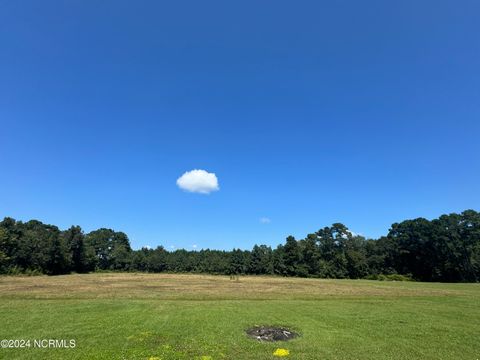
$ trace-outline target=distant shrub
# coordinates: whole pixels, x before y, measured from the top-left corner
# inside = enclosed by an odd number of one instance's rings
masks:
[[[366,277],[364,278],[368,280],[389,281],[414,281],[411,275],[391,274],[373,274]]]
[[[44,275],[40,270],[36,269],[27,269],[26,271],[25,269],[24,275],[29,276],[39,276]]]
[[[8,270],[7,275],[18,276],[37,276],[44,275],[40,270],[36,269],[23,269],[19,267],[15,266]]]
[[[303,278],[310,277],[308,269],[305,265],[301,265],[296,267],[296,276],[301,277],[305,277]]]
[[[230,280],[233,281],[240,282],[240,276],[237,274],[231,274],[230,276]]]

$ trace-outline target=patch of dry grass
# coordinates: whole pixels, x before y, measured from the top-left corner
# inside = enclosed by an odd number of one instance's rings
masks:
[[[240,277],[239,281],[233,281],[227,276],[221,276],[186,274],[105,273],[95,273],[93,274],[79,274],[49,277],[45,276],[30,277],[10,276],[0,277],[0,298],[51,299],[111,299],[115,298],[136,299],[168,299],[197,300],[208,299],[229,300],[256,299],[260,300],[277,299],[317,299],[337,297],[346,298],[371,297],[412,297],[435,296],[480,296],[480,286],[473,284],[448,284],[397,282],[385,282],[361,280],[335,280],[290,278],[259,276],[248,276]]]

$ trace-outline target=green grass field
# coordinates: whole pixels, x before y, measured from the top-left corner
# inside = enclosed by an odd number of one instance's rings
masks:
[[[288,359],[458,359],[475,360],[480,359],[480,284],[454,284],[302,279],[267,277],[241,277],[238,282],[222,276],[151,274],[90,274],[50,277],[0,277],[0,339],[75,339],[75,348],[36,348],[0,349],[1,359],[220,359],[276,359],[272,354],[277,348],[289,349]],[[301,337],[288,342],[262,343],[248,338],[243,331],[252,325],[278,325],[287,326],[301,333]]]

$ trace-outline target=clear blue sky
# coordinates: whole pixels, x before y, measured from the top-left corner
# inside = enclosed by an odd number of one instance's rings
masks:
[[[301,237],[333,222],[343,222],[354,231],[374,238],[386,233],[393,222],[421,216],[431,218],[444,213],[480,208],[480,3],[476,1],[197,1],[4,1],[0,1],[0,214],[26,221],[33,218],[65,228],[76,223],[87,231],[103,226],[127,232],[134,247],[159,245],[192,248],[250,248],[255,242],[275,246],[290,234]],[[217,175],[221,189],[208,195],[184,192],[175,185],[178,177],[191,169],[204,169]],[[261,224],[262,216],[272,220]]]

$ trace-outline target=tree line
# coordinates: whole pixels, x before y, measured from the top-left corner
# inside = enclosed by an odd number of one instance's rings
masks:
[[[453,213],[431,220],[420,218],[393,224],[387,235],[376,239],[367,239],[350,231],[345,225],[338,223],[325,227],[298,240],[291,236],[275,248],[264,245],[255,245],[252,250],[235,249],[231,251],[209,250],[190,251],[184,250],[168,251],[160,245],[155,249],[146,248],[132,250],[128,237],[125,233],[103,228],[85,234],[79,226],[73,226],[66,230],[34,220],[23,222],[7,217],[0,224],[0,274],[38,273],[52,275],[109,270],[120,271],[167,272],[186,272],[220,274],[245,274],[354,279],[399,275],[421,281],[476,282],[480,281],[480,213],[473,210],[467,210],[459,214]]]

